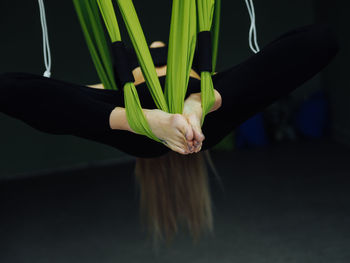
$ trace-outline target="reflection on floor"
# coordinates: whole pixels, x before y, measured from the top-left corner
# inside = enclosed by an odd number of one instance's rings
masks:
[[[267,148],[241,150],[229,153],[213,153],[213,158],[226,188],[223,193],[211,174],[211,181],[214,210],[215,237],[204,237],[200,243],[194,248],[187,233],[180,233],[171,248],[164,247],[157,257],[152,251],[150,243],[141,229],[138,219],[138,200],[134,186],[133,161],[115,165],[96,166],[86,169],[53,173],[48,175],[8,181],[0,182],[0,262],[13,263],[53,263],[60,262],[64,263],[151,262],[226,262],[258,263],[263,262],[318,262],[350,262],[350,148],[329,141],[295,143],[285,143]]]

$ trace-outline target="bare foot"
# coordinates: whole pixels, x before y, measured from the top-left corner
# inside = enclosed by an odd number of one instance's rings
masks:
[[[191,126],[187,121],[185,117],[180,114],[171,114],[158,109],[148,110],[144,109],[144,113],[152,131],[166,146],[172,150],[182,154],[188,154],[193,151],[192,147],[193,133]]]
[[[193,152],[197,152],[196,153],[200,151],[202,146],[202,143],[205,138],[204,134],[202,132],[201,126],[202,110],[200,98],[196,95],[191,95],[185,100],[184,104],[183,115],[187,120],[190,125],[191,125],[193,133],[193,145],[194,147]]]

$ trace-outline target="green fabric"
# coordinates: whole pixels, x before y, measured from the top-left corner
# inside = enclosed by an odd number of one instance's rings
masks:
[[[159,80],[151,55],[150,51],[148,46],[143,32],[135,9],[131,0],[117,0],[117,2],[124,20],[125,24],[138,59],[146,84],[149,89],[153,99],[158,109],[168,112],[168,108]]]
[[[219,34],[220,26],[220,20],[221,4],[221,0],[215,0],[214,15],[211,31],[212,37],[212,74],[216,73],[215,72],[217,59],[218,51]]]
[[[111,0],[97,0],[98,5],[107,29],[112,42],[120,41],[121,39],[120,31],[114,10],[113,4],[112,4]]]
[[[213,84],[211,76],[211,72],[201,72],[201,99],[203,112],[201,121],[201,125],[203,125],[205,117],[215,103],[215,97]],[[215,4],[215,0],[197,0],[198,8],[198,15],[199,31],[210,31],[211,29],[213,19]]]
[[[188,0],[184,1],[180,0],[173,0],[171,20],[169,40],[168,43],[167,71],[165,83],[165,94],[169,107],[170,113],[177,113],[182,114],[183,110],[184,100],[186,93],[196,45],[196,0]]]
[[[131,4],[126,0],[122,0],[119,4],[123,17],[126,24],[133,43],[136,42],[137,47],[136,52],[142,50],[143,54],[141,68],[145,69],[146,73],[149,77],[149,79],[153,82],[147,86],[151,85],[153,93],[158,101],[164,104],[156,105],[159,107],[163,106],[163,110],[167,110],[164,97],[149,50],[136,14],[136,13],[131,2]],[[139,134],[145,135],[156,141],[161,142],[161,140],[154,135],[144,115],[136,89],[133,82],[125,83],[123,88],[126,114],[129,125],[133,131]],[[121,41],[121,38],[118,23],[115,14],[113,5],[111,0],[97,0],[101,14],[112,42]],[[149,58],[146,54],[148,50]],[[147,51],[144,50],[146,47]],[[135,35],[136,37],[131,37]]]
[[[112,61],[106,37],[104,33],[103,26],[100,20],[95,18],[99,15],[98,7],[95,0],[73,0],[77,15],[81,25],[84,36],[86,40],[89,51],[98,75],[105,89],[112,89],[116,90],[117,88],[115,81],[112,64]]]
[[[124,85],[124,97],[126,113],[127,118],[129,125],[135,132],[139,134],[144,135],[160,143],[165,143],[161,139],[156,137],[153,133],[151,129],[143,112],[137,92],[137,91],[133,83],[129,82]]]
[[[147,86],[158,109],[171,113],[182,113],[186,93],[195,50],[197,29],[201,31],[211,31],[215,32],[213,44],[213,73],[216,63],[218,32],[218,19],[220,8],[220,3],[213,0],[173,0],[171,23],[169,36],[167,70],[164,95],[161,87],[149,49],[133,4],[131,0],[116,0],[138,59]],[[105,88],[116,89],[111,56],[104,31],[100,20],[99,9],[112,42],[121,40],[118,24],[111,0],[73,0],[93,61],[99,76]],[[126,113],[129,125],[136,133],[145,135],[158,142],[164,142],[153,134],[143,113],[141,104],[135,87],[133,83],[126,83],[124,87],[125,105]],[[215,101],[211,72],[201,72],[201,88],[203,113],[202,124],[205,116],[213,105]],[[212,26],[214,13],[216,18]]]

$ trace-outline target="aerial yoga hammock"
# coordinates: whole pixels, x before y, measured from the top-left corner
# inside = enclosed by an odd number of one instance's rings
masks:
[[[211,35],[210,31],[214,14],[214,0],[187,1],[173,0],[169,41],[165,87],[165,95],[163,93],[148,46],[135,10],[131,0],[117,1],[125,23],[148,87],[157,108],[165,112],[182,114],[185,96],[189,79],[197,38],[200,62],[201,82],[201,96],[203,111],[201,123],[204,121],[204,117],[213,106],[215,99],[211,76],[212,72],[212,64],[215,64],[216,59],[218,32],[218,24],[220,1],[216,1],[216,24],[213,28],[215,34],[213,61],[211,57]],[[145,135],[158,142],[162,142],[152,132],[143,113],[139,98],[134,85],[134,79],[128,61],[124,44],[121,40],[118,24],[114,11],[112,0],[73,0],[96,68],[104,87],[108,89],[117,89],[114,76],[118,77],[119,89],[123,88],[127,119],[132,130],[139,134]],[[113,71],[107,42],[104,38],[103,28],[99,22],[99,13],[99,8],[111,39],[115,70],[115,76]],[[197,10],[198,12],[198,28],[197,25]],[[199,31],[196,39],[197,27]]]
[[[277,100],[291,92],[322,70],[333,58],[339,49],[337,40],[331,28],[324,24],[311,24],[288,31],[266,45],[260,50],[257,44],[254,9],[251,1],[245,0],[252,21],[249,33],[250,47],[255,54],[239,64],[214,74],[218,49],[218,38],[221,1],[207,0],[173,1],[169,40],[167,50],[167,56],[162,65],[167,64],[167,75],[158,77],[155,70],[156,51],[148,48],[132,0],[116,0],[133,46],[133,50],[145,78],[145,83],[134,85],[133,81],[130,51],[121,40],[118,24],[111,0],[73,0],[97,73],[105,89],[101,90],[50,78],[51,72],[51,63],[46,24],[43,8],[43,4],[40,0],[46,70],[44,76],[26,73],[0,73],[0,111],[10,116],[21,120],[41,131],[53,134],[68,134],[96,141],[116,148],[126,153],[139,157],[157,157],[169,151],[162,141],[153,134],[142,112],[141,106],[147,108],[157,108],[169,113],[182,113],[184,99],[191,93],[201,92],[203,113],[201,122],[204,139],[202,151],[213,147],[239,125]],[[109,115],[115,107],[125,105],[128,122],[136,134],[121,130],[112,130],[109,126]],[[213,94],[214,88],[222,95],[222,105],[218,110],[208,114],[214,99]],[[201,80],[193,78],[188,74],[192,68],[201,74]],[[109,39],[105,36],[102,20],[107,28]]]

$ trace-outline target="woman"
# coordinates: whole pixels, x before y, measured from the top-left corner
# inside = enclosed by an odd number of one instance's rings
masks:
[[[200,83],[199,76],[193,69],[189,82],[183,114],[170,114],[157,110],[138,67],[134,68],[135,83],[147,119],[153,132],[168,143],[167,147],[144,136],[136,134],[129,127],[125,115],[123,95],[121,91],[106,90],[100,85],[85,86],[23,73],[12,73],[2,74],[0,78],[0,111],[8,115],[17,118],[42,131],[55,134],[69,134],[89,139],[115,147],[120,150],[137,157],[136,166],[136,178],[140,186],[140,198],[141,212],[146,219],[155,241],[162,237],[163,231],[169,241],[177,230],[177,221],[187,222],[190,231],[197,241],[201,230],[212,230],[211,202],[205,165],[201,150],[207,150],[214,146],[239,125],[277,100],[291,92],[321,71],[334,58],[339,48],[334,32],[325,24],[313,24],[294,29],[280,36],[243,62],[212,76],[214,87],[216,91],[216,102],[211,111],[206,117],[204,124],[200,127],[199,122],[201,114],[200,99]],[[164,62],[156,65],[161,84],[164,88],[166,67]],[[157,50],[162,43],[154,42],[151,49]]]

